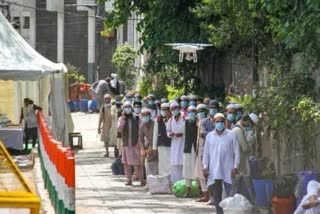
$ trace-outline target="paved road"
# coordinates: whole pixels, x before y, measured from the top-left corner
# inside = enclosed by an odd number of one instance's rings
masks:
[[[185,199],[177,198],[172,195],[151,195],[142,188],[136,186],[128,187],[124,185],[125,180],[123,176],[114,176],[111,172],[110,166],[114,158],[103,158],[104,152],[103,144],[98,139],[96,132],[97,128],[98,114],[72,113],[76,131],[82,132],[84,144],[84,150],[79,151],[76,155],[76,206],[77,214],[86,214],[90,213],[95,214],[130,214],[137,213],[141,214],[158,213],[182,213],[186,214],[190,213],[213,213],[215,209],[204,204],[195,203],[193,199]],[[133,184],[138,186],[138,183]]]

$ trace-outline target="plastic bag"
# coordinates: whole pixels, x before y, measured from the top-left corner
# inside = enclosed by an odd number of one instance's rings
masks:
[[[219,203],[219,206],[223,209],[224,213],[250,213],[253,207],[252,206],[248,200],[243,195],[239,194],[235,194],[233,197],[229,197]]]
[[[166,175],[162,176],[158,175],[148,175],[147,180],[147,186],[150,194],[167,194],[171,193],[171,188],[170,190],[171,184],[170,179],[170,175]]]
[[[121,156],[119,157],[113,162],[111,166],[113,176],[114,175],[122,175],[126,174],[124,172],[124,167],[121,160]]]
[[[187,193],[188,189],[186,184],[186,180],[181,180],[179,181],[178,181],[173,185],[172,190],[173,194],[177,197],[182,197]],[[191,190],[191,197],[199,197],[200,193],[200,191],[198,183],[196,181],[192,181]]]

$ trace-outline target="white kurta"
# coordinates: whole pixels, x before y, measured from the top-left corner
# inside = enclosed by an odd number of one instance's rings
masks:
[[[231,173],[233,168],[238,168],[240,160],[240,151],[239,146],[236,135],[226,128],[223,133],[219,136],[214,130],[207,135],[205,143],[203,159],[203,168],[209,171],[207,186],[214,184],[216,180],[220,179],[227,183],[232,184],[232,180]]]
[[[306,210],[305,211],[302,207],[302,205],[308,202],[309,197],[313,195],[318,197],[318,202],[320,202],[320,196],[319,192],[320,188],[320,183],[317,182],[313,180],[309,182],[307,188],[307,195],[305,196],[304,197],[298,207],[294,213],[295,214],[319,214],[320,212],[320,205],[318,205],[310,209]]]
[[[170,162],[171,165],[183,165],[183,160],[184,148],[185,140],[184,136],[180,137],[174,137],[176,136],[172,137],[171,147]],[[184,133],[185,127],[185,122],[182,116],[179,116],[181,117],[177,120],[174,119],[174,117],[171,117],[168,122],[167,127],[167,133],[170,138],[169,134],[173,132],[174,133]]]
[[[153,150],[158,150],[158,167],[159,175],[166,175],[170,174],[170,147],[162,146],[158,146],[158,133],[159,127],[158,122],[156,119],[154,122],[153,145]],[[167,123],[168,122],[164,123],[167,124]]]

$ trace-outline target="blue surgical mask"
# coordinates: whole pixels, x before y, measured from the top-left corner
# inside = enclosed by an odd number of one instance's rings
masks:
[[[236,118],[236,115],[234,114],[228,113],[227,116],[227,120],[231,122],[234,122]]]
[[[236,114],[236,120],[240,120],[242,116],[242,114],[239,110]]]
[[[153,100],[149,100],[148,103],[148,105],[154,105],[155,103],[155,101]]]
[[[150,116],[143,116],[142,119],[143,123],[146,123],[150,121]]]
[[[218,109],[214,108],[210,108],[209,111],[210,115],[213,116],[217,113],[218,113]]]
[[[193,120],[197,119],[196,118],[196,112],[188,112],[188,119]]]
[[[130,107],[125,107],[124,110],[125,114],[131,114],[132,112],[132,108]]]
[[[216,122],[215,124],[215,128],[219,131],[225,130],[224,129],[225,127],[224,122]]]
[[[180,113],[178,109],[174,109],[176,110],[171,111],[173,116],[176,116]]]
[[[181,101],[181,106],[182,108],[186,108],[188,106],[188,102],[186,101]]]
[[[249,132],[253,130],[254,129],[250,126],[246,126],[245,128],[244,126],[245,132]]]
[[[162,117],[166,117],[167,113],[167,111],[161,110],[161,115]]]
[[[196,106],[197,102],[193,100],[192,99],[189,103],[190,106]]]
[[[206,117],[205,112],[198,112],[197,115],[198,118],[201,119],[205,118]]]

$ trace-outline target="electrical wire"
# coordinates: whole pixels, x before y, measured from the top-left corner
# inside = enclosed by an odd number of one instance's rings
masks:
[[[2,2],[9,4],[18,6],[22,7],[36,10],[40,11],[44,11],[49,12],[44,8],[34,7],[30,6],[17,3],[8,1],[6,0],[2,0]],[[55,11],[56,12],[62,14],[78,16],[83,17],[83,14],[69,12],[65,12]],[[87,15],[87,17],[95,18],[103,20],[107,20],[106,19],[105,17],[97,16],[93,16]],[[128,18],[128,20],[139,21],[143,20],[140,18]],[[1,3],[1,0],[0,1]]]

